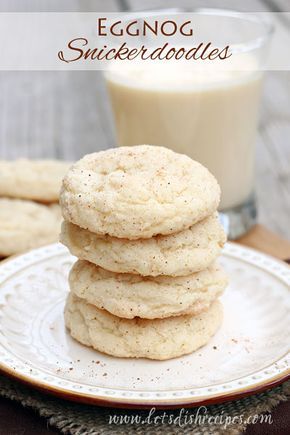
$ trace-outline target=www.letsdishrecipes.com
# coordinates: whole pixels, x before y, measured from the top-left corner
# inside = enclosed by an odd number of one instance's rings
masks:
[[[251,424],[263,423],[272,424],[273,422],[272,414],[257,414],[246,416],[243,414],[233,416],[225,414],[224,411],[216,415],[209,415],[206,406],[201,406],[193,413],[183,408],[179,410],[179,414],[173,414],[165,411],[161,412],[156,410],[156,408],[151,408],[147,415],[143,413],[126,414],[115,414],[109,415],[109,425],[150,425],[157,426],[165,424],[182,427],[189,426],[218,425],[225,429],[229,426],[236,425],[241,425],[245,426]]]

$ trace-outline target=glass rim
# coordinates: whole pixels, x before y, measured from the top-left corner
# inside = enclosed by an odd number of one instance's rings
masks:
[[[264,30],[261,35],[251,39],[248,41],[235,44],[233,52],[236,53],[244,53],[261,47],[269,41],[275,29],[273,24],[270,20],[257,15],[260,12],[242,12],[229,9],[217,8],[196,8],[192,9],[184,7],[178,7],[174,8],[166,8],[146,9],[127,13],[125,16],[128,17],[126,21],[132,18],[142,18],[155,16],[179,14],[185,14],[187,13],[214,16],[214,15],[242,20],[246,22],[259,24],[264,26]]]

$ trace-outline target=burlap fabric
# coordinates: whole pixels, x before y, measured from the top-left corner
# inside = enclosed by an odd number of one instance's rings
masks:
[[[0,394],[38,412],[40,416],[45,417],[50,425],[57,428],[64,434],[83,435],[87,434],[91,435],[124,434],[128,435],[143,434],[233,434],[240,434],[249,423],[248,418],[259,418],[269,412],[280,402],[289,399],[290,393],[290,381],[286,382],[280,386],[263,393],[239,400],[219,405],[183,410],[166,410],[166,416],[162,423],[163,410],[155,411],[151,409],[151,416],[149,420],[149,411],[145,410],[141,411],[123,410],[112,408],[105,408],[79,404],[59,399],[40,393],[4,376],[0,376]],[[132,422],[132,418],[138,418],[144,421],[138,423]],[[124,422],[119,422],[122,417]],[[158,421],[154,417],[159,417]]]

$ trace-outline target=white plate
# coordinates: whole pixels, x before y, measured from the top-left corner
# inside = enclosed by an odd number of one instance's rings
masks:
[[[74,259],[62,245],[56,244],[38,249],[0,264],[0,367],[2,371],[43,390],[70,399],[92,403],[119,406],[173,406],[213,403],[235,398],[270,387],[286,379],[289,374],[289,301],[290,267],[263,254],[236,244],[227,243],[220,261],[229,275],[230,284],[222,298],[224,306],[224,321],[220,330],[207,346],[190,355],[172,360],[160,362],[156,361],[113,358],[89,349],[73,340],[65,330],[63,315],[64,302],[68,289],[67,276]]]

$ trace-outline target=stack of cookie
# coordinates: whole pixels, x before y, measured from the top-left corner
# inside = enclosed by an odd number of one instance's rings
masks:
[[[80,342],[108,354],[120,357],[144,357],[154,359],[168,359],[192,352],[207,342],[220,326],[222,319],[222,310],[218,298],[227,284],[226,276],[215,261],[225,242],[225,236],[216,212],[220,197],[220,189],[215,179],[205,167],[187,157],[162,147],[143,145],[132,147],[122,147],[88,155],[72,166],[64,179],[60,198],[64,222],[62,226],[61,240],[78,259],[71,270],[69,278],[70,291],[65,308],[65,322],[72,336]]]
[[[0,257],[7,257],[12,255],[21,253],[33,248],[57,241],[61,223],[61,214],[58,204],[59,192],[62,179],[69,167],[71,163],[52,160],[37,160],[19,159],[12,161],[0,160]]]

